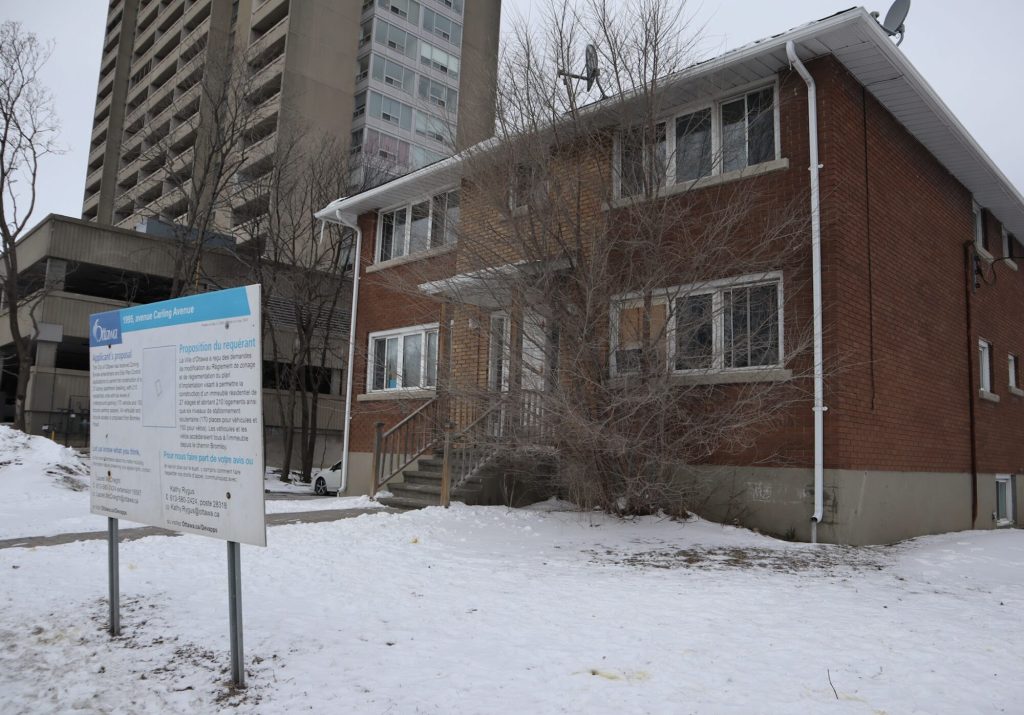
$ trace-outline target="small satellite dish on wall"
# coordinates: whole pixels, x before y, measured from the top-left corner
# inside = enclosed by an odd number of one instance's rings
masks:
[[[891,36],[899,35],[897,46],[903,41],[905,34],[905,28],[904,23],[910,9],[910,0],[895,0],[886,15],[884,22],[880,23],[881,27]]]

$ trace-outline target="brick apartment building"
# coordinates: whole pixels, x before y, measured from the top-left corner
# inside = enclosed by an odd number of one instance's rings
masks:
[[[643,302],[643,323],[669,330],[652,352],[676,384],[709,383],[726,388],[763,383],[793,388],[800,394],[751,445],[719,451],[700,466],[702,477],[723,487],[702,505],[701,515],[725,520],[738,513],[747,525],[808,540],[818,504],[817,538],[836,543],[882,543],[927,533],[1013,525],[1024,489],[1024,384],[1022,380],[1024,278],[1014,258],[1024,253],[1015,236],[1024,236],[1024,198],[983,152],[869,13],[859,7],[722,55],[672,76],[662,88],[675,99],[665,103],[668,153],[699,144],[718,152],[708,162],[676,160],[665,176],[657,207],[681,200],[710,218],[722,195],[767,197],[767,203],[744,218],[738,234],[750,233],[786,206],[802,206],[797,254],[756,275],[708,272],[685,297],[687,310],[708,306],[707,326],[684,340],[670,334],[682,303]],[[347,492],[367,492],[406,460],[393,456],[425,450],[407,495],[437,491],[422,479],[438,444],[381,440],[452,404],[441,399],[456,386],[475,385],[482,391],[545,390],[562,379],[557,361],[539,365],[527,339],[539,326],[492,296],[465,300],[482,271],[528,271],[523,261],[496,248],[489,266],[467,247],[482,245],[517,219],[516,200],[502,208],[488,198],[479,157],[502,151],[493,141],[371,190],[333,202],[318,217],[359,228],[361,249]],[[597,223],[637,218],[637,202],[628,207],[630,146],[621,126],[611,127],[607,143],[585,149],[607,171],[606,194],[582,202]],[[814,283],[811,150],[816,145],[820,167],[820,270],[823,402],[821,439],[815,440],[812,351],[797,348],[812,328]],[[608,307],[606,336],[610,373],[636,370],[637,302],[626,290]],[[742,297],[749,340],[762,336],[758,350],[747,345],[740,361],[735,315]],[[817,142],[810,138],[808,97],[811,84],[816,94]],[[585,163],[570,151],[551,156],[550,176],[560,162]],[[738,138],[744,154],[738,160],[725,153]],[[454,285],[463,288],[457,306],[450,298]],[[752,317],[758,309],[765,316],[757,329]]]

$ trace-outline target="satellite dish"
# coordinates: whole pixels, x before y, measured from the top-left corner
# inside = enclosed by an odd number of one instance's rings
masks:
[[[588,91],[592,89],[593,85],[600,73],[598,62],[598,57],[596,47],[592,44],[588,44],[585,49],[585,74]]]
[[[910,0],[896,0],[890,8],[881,27],[891,36],[898,34],[902,36],[905,32],[904,26],[904,22],[909,12],[910,6]]]

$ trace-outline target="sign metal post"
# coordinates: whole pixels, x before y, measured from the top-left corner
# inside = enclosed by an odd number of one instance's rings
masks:
[[[121,631],[120,626],[119,592],[119,523],[117,518],[108,517],[108,576],[109,598],[109,632],[112,637],[119,636]]]
[[[245,679],[242,614],[240,543],[228,540],[227,545],[229,609],[231,665],[232,681],[236,688],[245,688]]]

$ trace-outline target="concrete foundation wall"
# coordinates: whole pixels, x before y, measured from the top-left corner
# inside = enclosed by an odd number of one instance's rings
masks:
[[[991,515],[995,508],[995,475],[987,474],[978,477],[979,519],[971,524],[971,475],[967,473],[944,473],[826,470],[824,477],[824,518],[818,529],[818,537],[821,542],[857,545],[891,543],[916,536],[975,528],[983,529],[996,527]],[[804,541],[810,540],[810,516],[813,511],[813,470],[751,467],[717,467],[703,469],[685,479],[693,480],[696,493],[702,494],[693,508],[704,518],[756,528],[773,535]],[[1022,485],[1017,483],[1017,504],[1021,503]]]

